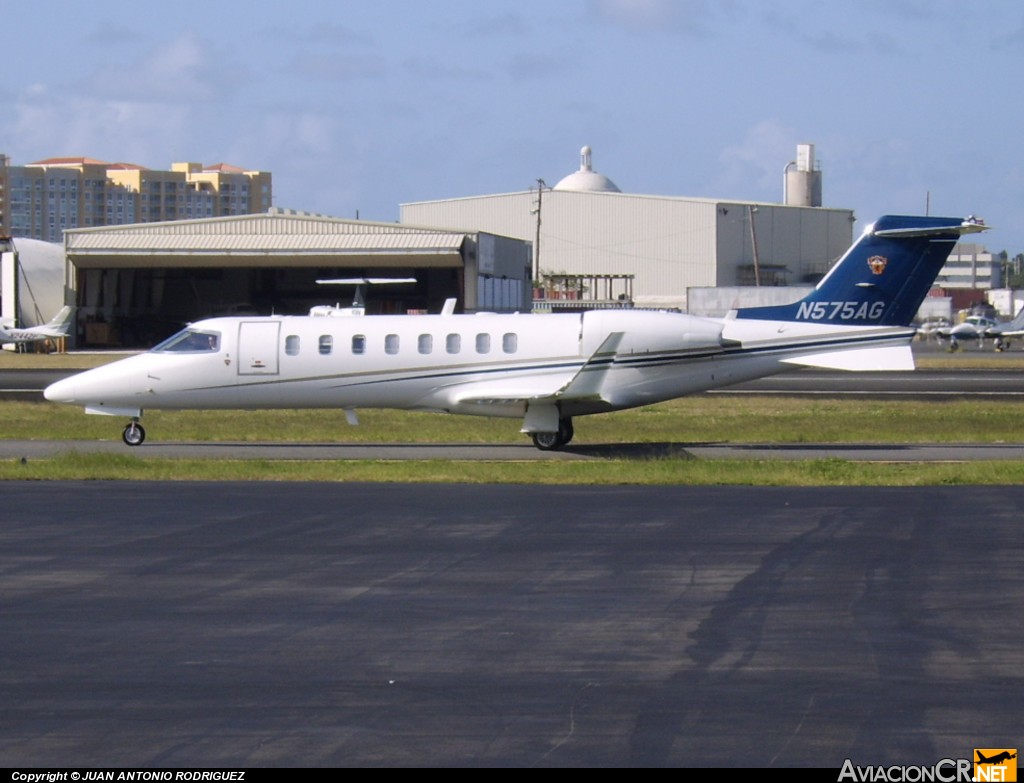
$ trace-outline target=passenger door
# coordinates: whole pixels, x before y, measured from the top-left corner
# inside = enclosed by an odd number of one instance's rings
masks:
[[[241,322],[239,326],[238,353],[238,375],[277,375],[279,371],[279,349],[280,321],[252,321],[250,322]]]

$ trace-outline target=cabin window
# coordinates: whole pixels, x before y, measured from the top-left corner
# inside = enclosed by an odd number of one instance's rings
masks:
[[[352,354],[363,354],[366,350],[366,339],[365,335],[358,334],[352,336]]]
[[[458,334],[448,334],[446,338],[446,351],[450,354],[456,354],[460,352],[461,348],[461,336]]]
[[[432,335],[428,334],[421,334],[418,338],[418,350],[420,354],[430,354],[432,351]]]
[[[491,336],[487,333],[480,333],[476,335],[476,352],[479,354],[486,354],[490,352],[491,344]]]
[[[285,339],[285,353],[290,356],[295,356],[299,354],[300,348],[300,339],[298,335],[288,335]]]
[[[333,347],[333,337],[330,335],[321,335],[319,338],[318,348],[321,355],[328,355],[332,353]]]
[[[385,338],[385,350],[387,354],[393,355],[398,353],[400,345],[399,336],[396,334],[388,334]]]
[[[504,353],[509,354],[516,353],[518,346],[518,338],[516,333],[504,333],[502,341],[502,345]]]

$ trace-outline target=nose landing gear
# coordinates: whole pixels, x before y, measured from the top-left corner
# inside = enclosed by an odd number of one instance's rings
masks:
[[[138,417],[134,417],[125,427],[122,434],[122,438],[125,444],[129,446],[136,446],[141,445],[144,441],[146,436],[144,428],[139,423]]]

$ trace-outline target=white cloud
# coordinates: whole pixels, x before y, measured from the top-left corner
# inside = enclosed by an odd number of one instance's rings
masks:
[[[724,167],[722,174],[716,184],[726,193],[742,193],[744,198],[780,200],[784,166],[795,157],[796,145],[801,141],[796,132],[776,119],[766,119],[757,123],[748,130],[740,143],[723,149],[719,158]]]
[[[229,110],[229,94],[245,81],[239,77],[239,69],[213,56],[213,47],[191,32],[186,32],[134,58],[125,55],[125,47],[117,48],[118,61],[106,60],[75,83],[34,83],[20,90],[11,100],[8,113],[0,117],[0,133],[5,139],[6,152],[19,164],[45,157],[65,155],[93,157],[110,161],[127,161],[149,166],[165,167],[176,154],[193,159],[210,149],[206,139],[200,148],[186,146],[203,136]]]
[[[289,67],[301,78],[309,78],[336,83],[350,82],[354,80],[376,80],[388,76],[391,69],[384,57],[376,53],[355,54],[345,53],[316,53],[307,51],[297,55]]]
[[[590,0],[589,7],[591,15],[597,18],[636,32],[652,31],[697,34],[706,32],[709,28],[709,23],[721,13],[732,11],[732,4],[722,0],[614,0]]]
[[[186,31],[175,38],[147,52],[133,62],[107,62],[86,80],[83,89],[96,96],[145,102],[205,102],[224,99],[233,91],[248,81],[242,69],[233,63],[222,46],[216,47],[191,31]]]
[[[189,126],[189,111],[183,106],[144,104],[130,101],[98,100],[82,97],[67,98],[44,89],[35,88],[25,93],[14,105],[11,122],[4,128],[14,162],[19,165],[38,158],[63,155],[95,157],[99,159],[136,162],[142,165],[164,165],[168,151],[178,147]]]

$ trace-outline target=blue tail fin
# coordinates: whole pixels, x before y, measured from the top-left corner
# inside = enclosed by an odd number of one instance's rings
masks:
[[[745,308],[736,312],[737,318],[858,326],[909,325],[958,239],[961,235],[986,230],[983,222],[973,219],[909,216],[885,216],[869,227],[806,298],[790,305]]]

